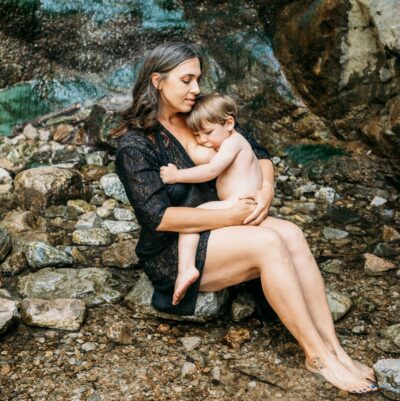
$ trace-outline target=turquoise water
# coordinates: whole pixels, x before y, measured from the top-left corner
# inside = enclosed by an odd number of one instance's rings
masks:
[[[301,164],[306,166],[316,161],[325,161],[329,160],[332,156],[340,156],[348,154],[344,150],[328,145],[323,144],[317,145],[305,144],[300,145],[290,146],[285,148],[286,155],[296,163]]]

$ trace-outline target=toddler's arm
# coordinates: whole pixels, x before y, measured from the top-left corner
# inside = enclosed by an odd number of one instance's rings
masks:
[[[176,166],[172,164],[161,167],[160,172],[161,177],[164,183],[171,184],[178,183],[199,183],[209,181],[215,178],[225,170],[234,160],[240,151],[241,147],[240,142],[232,138],[227,138],[221,145],[217,153],[213,157],[209,163],[186,169],[182,169],[178,170]]]

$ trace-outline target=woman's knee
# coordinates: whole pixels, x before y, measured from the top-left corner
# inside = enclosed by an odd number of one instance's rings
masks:
[[[282,237],[290,252],[295,252],[303,248],[306,242],[304,234],[301,228],[292,222],[286,221],[285,224],[285,229],[281,232]]]
[[[260,257],[270,256],[272,253],[277,254],[283,254],[287,252],[286,246],[283,239],[280,234],[276,231],[268,228],[263,228],[265,229],[260,229],[253,243],[255,250]]]

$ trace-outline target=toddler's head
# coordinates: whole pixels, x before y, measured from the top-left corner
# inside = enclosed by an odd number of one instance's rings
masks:
[[[187,125],[194,133],[199,141],[202,145],[218,149],[222,142],[229,137],[233,130],[235,122],[234,120],[237,110],[236,104],[231,97],[215,93],[198,96],[194,105],[190,113],[186,118]]]

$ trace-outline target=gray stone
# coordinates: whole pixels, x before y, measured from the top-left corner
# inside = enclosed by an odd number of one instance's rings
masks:
[[[86,306],[84,301],[76,299],[64,299],[66,298],[50,300],[34,298],[25,298],[22,303],[21,310],[21,319],[26,325],[51,328],[55,329],[76,330],[80,327],[84,319]]]
[[[66,298],[75,298],[84,299],[88,306],[97,305],[106,302],[115,302],[121,299],[121,294],[116,290],[110,287],[111,281],[111,273],[105,269],[95,268],[85,268],[81,269],[65,268],[51,269],[53,268],[44,268],[36,272],[18,278],[17,292],[23,297],[47,299]]]
[[[183,337],[180,339],[182,343],[182,344],[186,351],[192,351],[196,349],[200,346],[201,342],[201,338],[199,337],[193,336],[195,337]]]
[[[381,331],[381,338],[377,342],[378,347],[386,352],[398,354],[400,353],[400,324],[396,324],[387,327]]]
[[[310,184],[305,184],[294,189],[293,192],[293,196],[298,199],[303,195],[303,194],[310,193],[314,194],[317,189],[317,185],[312,183],[308,183]]]
[[[65,218],[67,215],[67,207],[64,205],[53,205],[45,209],[45,216],[49,218],[54,218],[58,217]]]
[[[4,333],[8,328],[16,322],[19,318],[17,306],[15,302],[11,300],[3,298],[0,298],[0,334]]]
[[[126,195],[125,190],[116,173],[106,175],[101,178],[100,183],[106,195],[124,203],[129,204],[129,201]]]
[[[74,200],[69,200],[67,203],[67,208],[68,216],[73,219],[74,218],[78,217],[78,216],[88,212],[92,212],[96,211],[96,206],[92,205],[85,201],[81,199],[72,199]]]
[[[88,352],[96,350],[97,346],[97,344],[93,342],[84,342],[86,343],[82,344],[81,348],[84,352]]]
[[[375,207],[379,207],[383,205],[387,202],[387,199],[377,196],[375,196],[371,202],[370,205]]]
[[[126,240],[113,244],[107,249],[103,252],[102,257],[102,264],[105,266],[116,267],[124,269],[131,267],[139,262],[135,251],[137,240]]]
[[[16,275],[23,271],[27,269],[28,265],[23,251],[16,251],[9,255],[6,259],[0,266],[0,273],[4,275],[12,275],[10,276]]]
[[[239,321],[244,319],[254,314],[255,310],[255,302],[253,298],[250,294],[246,293],[239,293],[232,303],[231,308],[231,318],[235,321]]]
[[[344,267],[344,263],[342,260],[338,259],[331,259],[326,261],[321,264],[321,270],[328,273],[335,274],[341,274],[343,271]]]
[[[94,228],[101,228],[103,221],[96,212],[92,211],[93,212],[87,212],[81,215],[78,221],[75,225],[76,230],[86,230]]]
[[[12,188],[13,180],[11,176],[6,169],[0,167],[0,185],[7,185],[11,187],[9,188]]]
[[[114,211],[114,216],[116,220],[123,221],[131,221],[135,220],[135,216],[133,212],[131,210],[122,208],[115,208]]]
[[[181,376],[185,378],[188,377],[192,376],[195,372],[196,374],[197,369],[195,364],[190,362],[185,362],[183,365],[181,372]]]
[[[392,400],[400,400],[400,359],[383,359],[374,364],[373,368],[377,377],[377,383],[379,388],[383,395]]]
[[[7,230],[3,228],[0,228],[0,263],[4,260],[10,251],[12,246],[11,237]]]
[[[349,297],[335,291],[327,289],[327,296],[328,302],[332,317],[335,322],[342,318],[351,308],[353,304],[351,299]]]
[[[89,193],[84,179],[79,171],[54,167],[39,167],[31,169],[24,170],[15,177],[14,183],[16,196],[20,206],[26,209],[34,208],[43,210],[51,204],[60,204],[71,198],[84,198]]]
[[[186,316],[180,316],[157,311],[151,304],[151,300],[154,290],[150,281],[146,275],[142,273],[134,287],[125,299],[129,307],[135,312],[135,316],[140,317],[158,317],[173,320],[203,322],[213,319],[224,313],[226,306],[229,294],[227,289],[217,292],[200,292],[198,296],[194,315]]]
[[[377,244],[373,252],[374,255],[380,257],[391,257],[400,254],[400,250],[398,250],[392,247],[388,244],[384,243],[381,243]]]
[[[113,238],[109,231],[102,228],[94,228],[86,230],[77,230],[73,232],[72,236],[72,240],[74,244],[81,245],[94,245],[92,246],[108,245],[112,243]]]
[[[343,230],[338,229],[330,227],[325,227],[323,230],[323,234],[326,239],[331,240],[336,240],[346,238],[349,234],[349,233]]]
[[[322,187],[315,193],[315,197],[322,202],[332,205],[335,201],[337,196],[336,192],[333,188],[329,187]]]
[[[365,260],[364,269],[365,274],[372,276],[377,276],[385,274],[389,270],[398,268],[394,263],[378,257],[372,254],[366,253],[363,255]]]
[[[113,234],[115,234],[131,232],[138,230],[140,228],[139,225],[133,222],[129,221],[121,221],[105,220],[102,225],[104,229],[105,228]]]
[[[33,241],[26,244],[24,252],[28,264],[32,269],[36,270],[43,267],[59,267],[68,266],[72,264],[72,259],[67,253],[60,250],[45,243],[37,241]]]
[[[86,163],[89,165],[104,166],[107,164],[108,158],[107,153],[104,151],[96,151],[85,155]]]

